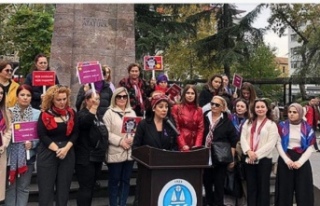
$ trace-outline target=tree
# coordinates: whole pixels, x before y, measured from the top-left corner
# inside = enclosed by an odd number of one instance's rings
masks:
[[[27,74],[32,66],[34,58],[38,53],[43,53],[50,56],[50,52],[51,40],[53,29],[53,23],[54,5],[34,4],[14,4],[7,7],[7,18],[4,26],[6,27],[5,31],[2,33],[3,41],[10,42],[10,45],[18,52],[19,58],[19,66],[23,74]]]
[[[258,44],[263,41],[263,29],[258,29],[251,26],[254,20],[258,15],[263,7],[263,4],[258,6],[252,11],[242,18],[237,25],[233,21],[238,11],[237,11],[236,7],[231,4],[217,4],[216,6],[204,13],[215,12],[217,21],[217,32],[214,34],[198,41],[194,45],[199,57],[207,58],[207,62],[213,63],[219,67],[224,69],[225,74],[230,77],[231,70],[231,66],[250,57],[250,52],[248,48],[252,45]],[[204,16],[201,14],[189,18],[190,22],[198,21],[199,17]]]
[[[141,61],[142,57],[146,55],[154,55],[160,51],[164,51],[168,46],[171,42],[175,42],[179,40],[190,36],[195,34],[195,31],[192,25],[184,22],[180,22],[176,21],[177,16],[162,12],[162,9],[166,6],[157,4],[135,4],[134,8],[135,10],[135,29],[136,51],[136,59]]]
[[[295,48],[291,53],[290,59],[297,61],[300,66],[294,73],[294,77],[305,78],[309,76],[319,76],[320,66],[317,62],[320,62],[319,54],[320,48],[319,40],[320,28],[320,22],[318,16],[320,8],[318,4],[270,4],[270,7],[272,15],[268,20],[269,24],[269,27],[281,37],[284,33],[287,28],[292,29],[297,35],[299,41],[301,45]],[[304,100],[307,96],[304,84],[299,84],[301,95]]]
[[[191,36],[187,39],[181,39],[177,42],[171,42],[169,46],[164,53],[164,57],[166,64],[169,68],[168,75],[170,79],[174,79],[179,81],[183,81],[189,79],[197,79],[209,76],[212,71],[211,69],[205,69],[203,68],[209,68],[204,65],[208,62],[202,60],[198,57],[196,52],[192,45],[197,41],[202,38],[204,38],[215,33],[215,29],[216,21],[209,21],[201,20],[193,24],[196,31],[196,35]],[[174,9],[178,10],[173,12],[180,14],[176,21],[182,22],[186,21],[186,19],[195,14],[206,10],[206,6],[201,6],[194,4],[189,5],[185,5]],[[211,19],[214,15],[211,12]]]

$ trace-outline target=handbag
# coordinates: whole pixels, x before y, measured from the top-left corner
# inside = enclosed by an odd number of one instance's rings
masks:
[[[226,142],[213,142],[212,145],[212,162],[215,164],[228,164],[232,162],[233,162],[233,156],[231,151],[231,147],[230,143]]]

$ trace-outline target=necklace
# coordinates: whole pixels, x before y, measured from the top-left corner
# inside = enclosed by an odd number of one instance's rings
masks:
[[[69,119],[69,115],[67,114],[65,117],[65,118],[60,115],[61,116],[58,116],[63,122],[64,123],[66,124],[67,123]]]

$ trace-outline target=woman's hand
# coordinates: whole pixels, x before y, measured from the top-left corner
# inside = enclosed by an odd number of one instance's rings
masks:
[[[256,153],[250,150],[250,151],[247,152],[248,156],[250,160],[250,162],[253,162],[257,160],[257,156]]]
[[[288,160],[290,161],[286,162],[287,165],[290,170],[294,169],[293,168],[294,163],[293,162],[292,160]]]
[[[120,143],[120,146],[125,150],[126,150],[130,149],[131,145],[126,142],[129,140],[126,140],[130,138],[123,138]]]
[[[293,169],[298,169],[302,166],[298,161],[295,161],[295,163],[294,161],[292,165]]]
[[[235,164],[234,160],[233,162],[229,163],[227,168],[230,172],[231,171],[234,169]]]
[[[188,145],[184,145],[182,148],[183,151],[189,151],[190,149]]]
[[[67,147],[61,147],[63,148],[59,148],[56,152],[56,157],[61,158],[59,159],[64,159],[66,156],[69,150]]]

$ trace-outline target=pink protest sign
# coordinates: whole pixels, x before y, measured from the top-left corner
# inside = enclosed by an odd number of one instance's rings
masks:
[[[91,83],[103,80],[103,76],[101,66],[101,64],[78,64],[77,71],[80,85],[81,84]]]
[[[37,128],[37,121],[30,121],[28,122],[17,122],[12,124],[12,139],[13,143],[17,143],[21,142],[30,141],[38,139]]]
[[[243,79],[240,75],[234,74],[232,84],[239,89],[241,88]]]
[[[53,71],[33,71],[32,74],[32,86],[50,86],[55,85],[55,72]]]

